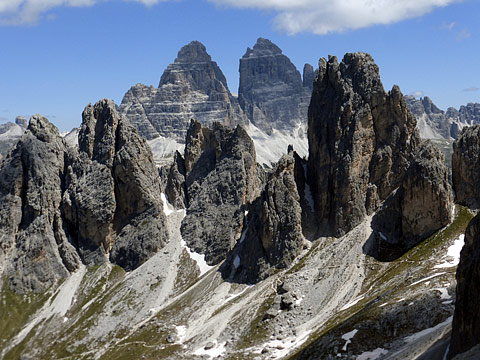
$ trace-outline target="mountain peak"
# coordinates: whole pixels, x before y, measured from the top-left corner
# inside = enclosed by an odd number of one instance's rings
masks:
[[[267,39],[259,37],[257,41],[252,50],[251,48],[248,48],[247,51],[243,57],[245,58],[248,57],[273,56],[282,54],[282,50],[275,44],[271,41]]]
[[[210,62],[212,57],[207,53],[206,48],[201,42],[197,41],[193,41],[188,44],[182,47],[178,53],[176,60],[175,58],[175,63],[195,63]]]

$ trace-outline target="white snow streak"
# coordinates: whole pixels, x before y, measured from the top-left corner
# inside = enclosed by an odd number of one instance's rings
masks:
[[[357,356],[356,360],[375,360],[382,355],[384,355],[388,353],[388,351],[382,348],[377,348],[372,351],[365,352]]]
[[[449,261],[445,261],[444,263],[436,265],[434,268],[438,269],[443,268],[448,268],[453,267],[458,265],[460,260],[460,253],[463,247],[465,242],[464,239],[464,234],[463,234],[459,236],[459,238],[455,240],[453,245],[448,248],[446,257],[450,259]]]
[[[347,346],[351,343],[351,339],[355,336],[358,331],[358,329],[355,329],[351,331],[343,335],[342,334],[342,339],[346,341],[342,349],[344,351],[348,350],[347,349]]]

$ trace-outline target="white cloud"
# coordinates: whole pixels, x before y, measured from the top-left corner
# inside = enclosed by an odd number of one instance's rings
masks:
[[[416,98],[422,97],[424,96],[424,92],[422,91],[416,91],[410,94],[410,95],[415,97]]]
[[[445,30],[452,31],[456,24],[456,22],[453,22],[449,23],[443,22],[442,27],[441,25],[441,29]]]
[[[476,87],[477,86],[473,86],[468,88],[463,89],[463,92],[476,92],[480,90],[480,88]]]
[[[0,25],[28,25],[37,23],[42,16],[50,10],[61,6],[68,7],[83,7],[92,6],[100,2],[109,1],[107,0],[0,0]],[[146,6],[151,6],[165,0],[124,0],[122,1],[138,2],[143,4]],[[55,16],[51,14],[46,17],[51,20]]]
[[[318,34],[323,34],[358,29],[380,24],[389,24],[412,18],[418,17],[430,12],[439,7],[443,7],[461,0],[338,0],[299,0],[295,1],[287,0],[209,0],[219,5],[226,5],[241,8],[271,9],[277,12],[275,23],[277,27],[291,34],[302,32],[312,32]]]

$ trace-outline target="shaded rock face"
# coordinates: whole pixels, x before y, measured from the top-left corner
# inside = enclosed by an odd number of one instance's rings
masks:
[[[453,145],[452,168],[452,180],[457,203],[476,209],[480,208],[480,190],[478,185],[480,184],[480,164],[479,160],[480,148],[480,124],[463,129],[458,138]]]
[[[247,121],[235,97],[231,95],[224,75],[218,66],[207,53],[204,45],[197,41],[193,41],[180,50],[174,63],[170,64],[161,77],[158,88],[138,84],[134,86],[125,94],[120,107],[120,112],[126,116],[145,138],[150,139],[160,136],[173,138],[182,143],[184,142],[187,129],[192,118],[210,127],[214,122],[220,122],[231,127],[241,124],[245,125]]]
[[[4,276],[8,276],[10,288],[18,292],[35,291],[43,291],[78,267],[80,261],[66,231],[60,208],[62,197],[62,180],[66,169],[67,148],[58,131],[47,119],[40,116],[35,116],[31,118],[28,130],[5,160],[0,170],[0,268]]]
[[[399,187],[410,163],[419,147],[419,137],[415,130],[416,124],[415,118],[408,109],[399,88],[395,85],[390,92],[386,93],[380,80],[379,71],[371,56],[363,53],[345,54],[343,61],[339,64],[336,57],[330,57],[328,61],[322,58],[319,62],[319,73],[315,80],[311,103],[309,109],[309,128],[308,133],[309,147],[308,173],[312,188],[315,207],[321,233],[339,236],[344,234],[361,222],[367,215],[373,213],[381,202],[394,190]]]
[[[103,100],[94,105],[87,106],[83,113],[83,120],[79,135],[79,156],[69,169],[69,175],[67,179],[68,188],[64,197],[64,211],[69,222],[69,226],[78,230],[76,241],[84,262],[88,264],[97,264],[106,261],[109,253],[111,261],[128,270],[136,268],[165,245],[168,239],[165,214],[162,209],[160,182],[151,151],[145,141],[127,120],[123,118],[117,113],[114,102]]]
[[[307,66],[305,71],[306,77],[304,83],[298,70],[276,45],[267,39],[259,38],[252,49],[248,48],[245,54],[240,61],[240,79],[238,95],[239,103],[249,120],[257,127],[269,134],[275,129],[290,130],[294,128],[297,123],[306,123],[308,105],[312,87],[309,80],[313,82],[313,68]]]
[[[243,128],[239,126],[232,130],[218,123],[214,123],[211,129],[204,127],[198,122],[192,121],[187,133],[185,152],[186,187],[186,204],[187,212],[181,227],[182,236],[190,248],[197,252],[205,254],[205,260],[211,265],[216,264],[223,260],[240,237],[245,215],[245,205],[256,198],[259,186],[261,169],[256,167],[254,143]]]
[[[223,276],[231,280],[244,283],[255,283],[266,278],[276,270],[288,267],[303,249],[304,239],[302,232],[302,213],[301,200],[298,190],[296,175],[296,162],[301,160],[291,152],[282,157],[268,176],[266,184],[262,193],[249,208],[248,217],[240,240],[222,270]]]
[[[176,209],[181,209],[185,208],[186,195],[185,182],[186,170],[185,165],[185,161],[180,153],[177,151],[174,156],[174,160],[168,171],[165,188],[165,193],[168,200]]]
[[[479,294],[480,274],[480,217],[478,214],[469,224],[465,233],[465,244],[461,252],[460,259],[456,275],[457,282],[455,308],[455,312],[452,325],[452,334],[448,356],[452,358],[456,355],[467,351],[476,345],[480,343],[480,328],[478,325],[480,322],[480,298]]]
[[[412,161],[403,179],[401,186],[392,193],[385,201],[372,219],[372,227],[374,231],[371,238],[364,246],[364,252],[382,261],[391,261],[397,258],[439,229],[449,224],[452,218],[453,202],[453,197],[448,178],[448,172],[443,154],[430,143],[425,143]]]

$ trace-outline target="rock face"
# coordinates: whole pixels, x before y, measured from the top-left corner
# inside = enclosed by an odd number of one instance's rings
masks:
[[[479,156],[480,152],[480,125],[475,125],[464,129],[460,134],[458,139],[453,143],[452,170],[452,179],[456,197],[456,202],[469,207],[477,209],[480,207],[480,190],[478,185],[480,182]]]
[[[16,121],[16,123],[8,122],[4,124],[0,124],[0,155],[6,156],[8,152],[12,149],[15,144],[25,132],[26,128],[24,125],[23,121]]]
[[[300,73],[287,57],[283,55],[281,49],[267,39],[259,38],[253,49],[248,48],[245,54],[240,61],[240,81],[238,95],[239,103],[249,120],[256,126],[268,134],[274,129],[285,130],[291,130],[299,123],[306,123],[307,113],[312,88],[310,82],[313,84],[313,68],[307,66],[304,72],[306,76],[303,83]]]
[[[302,212],[301,201],[297,186],[296,171],[296,161],[302,161],[295,157],[293,151],[282,157],[268,176],[266,184],[261,196],[257,198],[249,208],[248,216],[242,237],[223,270],[224,276],[242,283],[255,283],[269,276],[276,269],[282,269],[288,267],[303,249],[304,239],[302,232]]]
[[[418,99],[412,96],[405,96],[405,99],[411,111],[417,119],[417,125],[422,139],[434,139],[438,140],[443,139],[449,140],[450,138],[456,139],[459,133],[463,127],[480,123],[480,104],[476,103],[470,103],[465,106],[461,106],[459,110],[451,107],[444,111],[438,108],[428,96]]]
[[[245,205],[256,198],[259,187],[259,174],[262,170],[256,167],[254,143],[242,127],[238,126],[232,130],[218,123],[214,123],[211,129],[204,127],[198,122],[192,121],[187,133],[185,152],[186,188],[186,195],[187,213],[182,223],[181,230],[183,238],[191,249],[205,255],[205,260],[211,265],[216,264],[223,260],[240,237],[245,215]]]
[[[476,345],[480,343],[480,329],[478,325],[480,321],[480,298],[479,294],[480,276],[480,217],[478,214],[469,224],[466,230],[465,237],[465,244],[461,252],[460,261],[457,270],[456,276],[457,282],[455,308],[455,312],[452,325],[452,336],[448,355],[451,359],[456,355],[467,351]],[[472,359],[478,357],[471,357]]]
[[[415,116],[417,120],[417,126],[419,130],[420,137],[423,139],[450,139],[451,133],[452,120],[448,118],[444,111],[440,110],[432,101],[429,97],[426,96],[418,100],[412,96],[405,96],[406,103],[411,111]]]
[[[77,241],[83,260],[88,264],[103,263],[110,252],[111,261],[128,270],[136,268],[163,247],[167,241],[166,221],[161,198],[160,182],[151,151],[145,141],[138,133],[131,124],[118,114],[112,101],[103,100],[92,106],[87,106],[83,113],[83,121],[79,136],[79,158],[69,170],[69,176],[67,180],[68,188],[64,197],[64,210],[71,227],[78,229]]]
[[[366,253],[382,261],[391,261],[397,258],[437,230],[449,224],[451,220],[453,207],[453,196],[448,180],[448,172],[443,155],[431,143],[425,143],[412,161],[403,179],[401,186],[388,197],[372,219],[372,227],[375,231],[364,249]]]
[[[69,147],[54,126],[41,116],[32,117],[26,133],[2,164],[0,171],[0,271],[8,277],[10,288],[18,292],[43,291],[76,269],[82,262],[89,265],[102,263],[110,260],[128,270],[136,268],[159,250],[168,240],[157,169],[153,163],[152,154],[145,141],[127,120],[118,114],[114,103],[103,99],[94,106],[87,106],[83,113],[83,121],[79,136],[79,152]]]
[[[380,201],[384,200],[393,190],[400,186],[407,169],[419,146],[419,138],[415,131],[416,121],[408,109],[399,88],[395,86],[388,94],[384,91],[377,66],[370,55],[362,53],[345,54],[343,61],[340,65],[335,57],[330,57],[328,62],[322,58],[319,63],[319,74],[315,80],[313,93],[309,111],[309,157],[308,170],[313,192],[317,216],[320,221],[320,231],[325,234],[342,235],[352,229],[367,215],[375,211]]]
[[[57,129],[44,118],[38,115],[31,118],[28,130],[5,160],[0,170],[0,267],[3,271],[2,275],[8,277],[10,288],[18,292],[45,290],[58,280],[68,275],[69,271],[74,271],[81,262],[65,230],[65,226],[60,208],[62,197],[62,182],[66,169],[67,148]]]
[[[220,122],[231,127],[240,124],[246,125],[247,121],[235,97],[231,95],[224,75],[218,66],[207,53],[204,45],[197,41],[193,41],[180,50],[174,63],[170,64],[161,77],[158,88],[139,84],[132,87],[125,95],[120,106],[120,110],[140,132],[145,138],[150,139],[160,136],[173,138],[182,143],[184,142],[187,129],[192,118],[208,126],[215,122]]]

